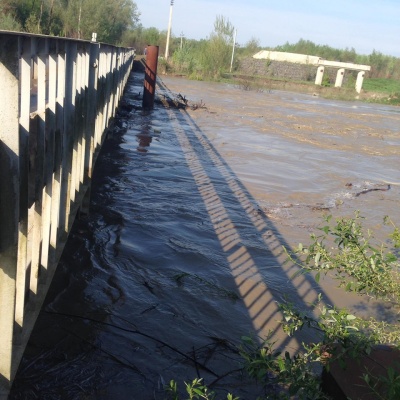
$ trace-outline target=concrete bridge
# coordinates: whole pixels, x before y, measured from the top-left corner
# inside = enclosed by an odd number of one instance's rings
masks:
[[[265,59],[277,61],[282,61],[308,65],[312,65],[317,67],[317,71],[315,81],[315,85],[322,85],[325,70],[325,67],[333,68],[337,69],[337,73],[335,83],[335,87],[341,87],[343,82],[345,71],[350,70],[358,71],[355,87],[356,93],[361,93],[363,82],[365,76],[365,72],[370,71],[371,67],[366,65],[325,60],[320,57],[301,54],[283,52],[269,51],[260,51],[252,57],[256,59]]]
[[[77,211],[85,212],[90,194],[90,184],[93,168],[110,122],[114,115],[132,66],[135,53],[133,49],[121,48],[95,42],[0,31],[0,85],[2,92],[0,102],[0,398],[6,398],[34,324],[51,281]]]

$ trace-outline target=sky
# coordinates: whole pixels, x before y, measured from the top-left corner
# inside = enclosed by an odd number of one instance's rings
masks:
[[[274,0],[174,0],[172,16],[172,34],[178,37],[182,35],[190,39],[206,39],[213,30],[216,16],[224,16],[237,30],[236,42],[243,46],[251,39],[257,39],[262,47],[273,47],[287,43],[296,43],[300,39],[309,40],[318,45],[327,45],[336,49],[354,48],[358,54],[370,55],[374,50],[387,55],[400,57],[400,0]],[[145,28],[154,27],[160,30],[167,30],[171,0],[134,0],[140,13],[140,21]]]

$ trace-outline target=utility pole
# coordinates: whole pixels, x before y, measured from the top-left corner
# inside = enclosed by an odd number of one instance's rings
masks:
[[[233,63],[234,57],[235,47],[236,43],[237,29],[235,29],[233,41],[232,55],[231,59],[230,72],[232,72]]]
[[[79,14],[78,17],[78,39],[81,39],[81,20],[82,10],[82,6],[83,0],[80,0]]]
[[[181,32],[181,38],[180,45],[180,49],[182,49],[183,45],[183,40],[184,34],[185,33]]]
[[[169,46],[171,30],[172,20],[172,12],[174,1],[175,0],[171,0],[170,3],[170,8],[169,21],[167,35],[167,39],[165,53],[165,58],[167,61],[169,54]]]

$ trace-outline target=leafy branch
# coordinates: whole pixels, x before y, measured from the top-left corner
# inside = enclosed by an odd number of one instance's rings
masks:
[[[400,298],[400,284],[399,263],[396,255],[390,251],[385,244],[373,245],[374,238],[371,231],[362,229],[361,218],[357,211],[353,219],[339,218],[334,226],[331,222],[332,216],[325,217],[326,224],[320,229],[321,235],[311,234],[311,244],[306,247],[301,244],[291,253],[285,248],[289,258],[301,268],[294,276],[305,273],[314,272],[316,281],[319,282],[321,273],[326,274],[332,271],[334,277],[346,291],[352,292],[395,303],[398,307]],[[392,240],[392,246],[395,248],[400,246],[400,234],[398,229],[389,218],[385,218],[386,224],[393,223],[394,231],[390,236]],[[301,262],[297,261],[300,256]]]

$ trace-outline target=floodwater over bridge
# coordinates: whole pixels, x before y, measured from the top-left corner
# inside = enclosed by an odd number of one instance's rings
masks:
[[[115,127],[109,134],[96,165],[89,215],[76,221],[15,380],[11,398],[94,398],[98,399],[133,398],[165,398],[164,386],[171,378],[181,383],[199,376],[222,392],[233,391],[242,398],[255,398],[260,392],[241,373],[237,346],[242,335],[264,337],[270,332],[277,346],[296,351],[300,338],[288,338],[281,333],[279,322],[281,317],[277,304],[286,295],[298,306],[307,311],[322,291],[325,302],[355,307],[358,311],[373,312],[380,309],[339,292],[329,283],[318,289],[312,278],[303,276],[290,280],[294,268],[287,260],[283,250],[305,240],[325,212],[350,215],[356,208],[364,211],[378,228],[384,213],[399,218],[398,158],[400,113],[395,108],[327,101],[291,93],[247,93],[234,86],[187,81],[166,77],[159,79],[154,110],[144,111],[141,107],[143,73],[135,72],[130,77]],[[174,100],[179,92],[188,97],[192,109],[179,108]],[[358,195],[370,187],[387,189],[389,181],[391,189]]]

